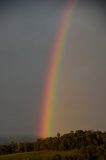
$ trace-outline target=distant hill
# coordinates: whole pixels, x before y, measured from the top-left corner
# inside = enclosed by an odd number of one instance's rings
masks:
[[[0,145],[4,144],[3,145],[14,143],[18,143],[27,142],[34,142],[37,138],[38,137],[30,136],[7,136],[9,137],[5,136],[0,136]]]

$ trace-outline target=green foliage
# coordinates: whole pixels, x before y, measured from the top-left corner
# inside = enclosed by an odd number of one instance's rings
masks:
[[[38,151],[35,153],[44,153],[43,151],[47,151],[45,153],[52,151],[53,151],[53,153],[58,151],[59,153],[65,153],[65,151],[70,151],[67,153],[71,153],[68,155],[55,154],[57,155],[50,154],[53,156],[52,159],[48,159],[50,160],[57,159],[63,160],[61,159],[70,160],[105,160],[106,158],[106,132],[94,131],[86,131],[78,130],[75,132],[71,131],[70,133],[62,135],[62,137],[59,132],[56,137],[49,137],[45,139],[37,139],[36,142],[30,143],[20,143],[16,144],[12,143],[11,145],[0,145],[0,155],[5,154],[20,153],[25,152]],[[43,155],[40,155],[37,157],[41,156]],[[51,158],[51,157],[52,156],[48,157]],[[59,152],[60,150],[61,152]]]

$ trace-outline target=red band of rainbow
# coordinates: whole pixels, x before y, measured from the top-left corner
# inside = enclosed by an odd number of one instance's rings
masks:
[[[52,52],[52,58],[50,62],[49,71],[46,84],[45,87],[43,100],[42,107],[42,112],[41,116],[40,125],[39,136],[43,138],[50,136],[51,130],[51,125],[52,111],[54,107],[56,91],[58,75],[58,73],[60,69],[61,62],[64,52],[65,44],[68,31],[69,26],[70,24],[70,20],[72,16],[72,12],[73,0],[68,0],[66,5],[65,10],[62,16],[62,20],[60,24],[58,34],[57,32],[56,38],[54,44],[54,48]]]

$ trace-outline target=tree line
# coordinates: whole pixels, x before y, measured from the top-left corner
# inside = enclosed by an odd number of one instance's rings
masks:
[[[87,155],[88,157],[90,156],[94,158],[90,160],[96,160],[95,156],[96,157],[101,157],[105,159],[106,159],[106,132],[97,131],[93,131],[89,130],[90,131],[77,130],[76,132],[72,131],[69,133],[62,135],[61,136],[58,132],[56,137],[49,137],[44,139],[40,138],[38,138],[35,142],[31,143],[18,143],[16,144],[12,143],[9,145],[0,145],[0,155],[5,154],[19,153],[23,152],[40,151],[46,150],[61,151],[72,151],[78,154],[81,154],[77,157],[84,156],[85,156],[87,160]]]

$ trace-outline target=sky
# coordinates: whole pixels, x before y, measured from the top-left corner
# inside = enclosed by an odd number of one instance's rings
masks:
[[[67,0],[26,0],[0,0],[0,136],[5,135],[37,135],[37,130],[40,120],[41,111],[42,107],[41,104],[48,73],[48,66],[57,31],[59,27],[61,17],[63,13]],[[57,89],[57,102],[53,109],[52,118],[54,125],[51,135],[56,135],[57,132],[64,133],[74,130],[81,129],[104,130],[106,131],[106,77],[106,44],[105,25],[104,0],[92,0],[94,1],[75,0],[73,7],[73,12],[70,24],[60,69],[60,72]]]

